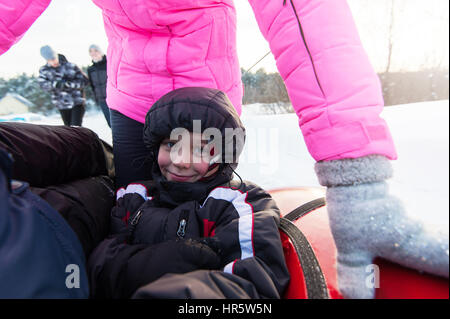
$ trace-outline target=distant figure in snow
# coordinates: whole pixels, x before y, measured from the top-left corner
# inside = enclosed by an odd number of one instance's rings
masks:
[[[90,84],[94,93],[96,103],[101,109],[104,115],[109,127],[111,127],[110,118],[110,111],[106,101],[107,72],[106,67],[107,63],[106,56],[98,45],[92,44],[89,48],[89,55],[91,56],[93,64],[89,66],[87,71]]]
[[[67,61],[66,57],[61,54],[57,54],[49,45],[41,47],[40,52],[42,56],[47,62],[39,71],[38,83],[42,89],[50,93],[52,98],[52,103],[58,108],[65,126],[81,126],[83,117],[85,112],[85,101],[83,88],[88,84],[88,79],[76,65]]]

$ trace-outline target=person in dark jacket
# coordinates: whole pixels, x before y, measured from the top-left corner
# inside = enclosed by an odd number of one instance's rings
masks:
[[[289,280],[289,276],[278,231],[280,212],[275,202],[267,192],[251,182],[234,180],[233,176],[245,139],[245,130],[237,113],[225,93],[216,89],[188,87],[175,90],[165,95],[156,102],[147,114],[144,132],[144,140],[149,152],[152,180],[134,183],[117,191],[117,201],[111,215],[111,235],[96,247],[88,262],[88,269],[92,298],[281,298]]]
[[[106,56],[98,45],[92,44],[89,48],[89,53],[92,59],[92,65],[88,67],[87,71],[90,84],[94,94],[97,105],[101,108],[109,127],[111,127],[110,118],[110,111],[106,101],[107,72],[106,67],[107,63]]]
[[[89,83],[87,77],[75,64],[68,62],[65,56],[61,54],[57,54],[49,45],[41,47],[40,52],[42,56],[48,63],[40,68],[39,73],[38,82],[41,88],[51,94],[52,103],[58,108],[65,126],[81,126],[83,117],[85,112],[85,101],[83,88]]]
[[[0,145],[0,299],[31,298],[87,298],[89,293],[88,280],[82,247],[76,235],[59,213],[44,200],[30,191],[29,183],[13,180],[13,156]]]

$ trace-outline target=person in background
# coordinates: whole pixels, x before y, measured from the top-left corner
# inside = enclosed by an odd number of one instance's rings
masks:
[[[59,111],[65,126],[81,126],[85,110],[84,88],[88,83],[88,79],[78,67],[74,64],[69,62],[63,54],[57,54],[50,46],[46,45],[40,48],[41,56],[48,62],[40,68],[39,73],[38,82],[41,88],[51,94],[52,102]]]
[[[107,74],[106,67],[107,63],[106,56],[98,45],[92,44],[89,48],[89,55],[91,56],[93,64],[88,67],[87,71],[90,84],[94,93],[96,103],[101,109],[104,115],[109,127],[111,127],[110,118],[110,111],[108,106],[106,102],[106,96]]]

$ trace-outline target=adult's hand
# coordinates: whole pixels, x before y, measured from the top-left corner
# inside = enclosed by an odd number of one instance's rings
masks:
[[[316,163],[315,169],[321,184],[327,187],[327,204],[331,228],[338,252],[338,283],[340,292],[347,298],[373,298],[375,293],[374,288],[365,286],[367,276],[366,267],[373,263],[373,259],[378,256],[407,267],[446,277],[449,277],[449,241],[448,234],[434,233],[427,232],[421,223],[406,215],[404,208],[400,200],[390,195],[386,181],[392,174],[392,168],[388,159],[382,156],[374,155],[355,159],[347,159]]]

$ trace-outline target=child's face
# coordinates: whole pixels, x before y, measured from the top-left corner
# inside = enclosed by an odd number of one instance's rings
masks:
[[[98,62],[98,61],[102,60],[103,56],[102,53],[94,49],[90,49],[89,52],[89,53],[91,57],[93,61],[94,59],[94,62]]]
[[[47,60],[48,65],[50,65],[50,66],[55,68],[59,66],[59,61],[58,57],[53,58],[55,59]]]
[[[218,170],[218,166],[208,172],[211,158],[210,153],[206,148],[210,149],[211,145],[207,145],[206,141],[201,141],[201,134],[197,133],[188,132],[178,140],[171,140],[168,138],[162,141],[160,145],[158,157],[158,162],[161,173],[168,181],[181,182],[196,182],[202,178],[210,176]],[[193,141],[199,141],[196,143]]]

